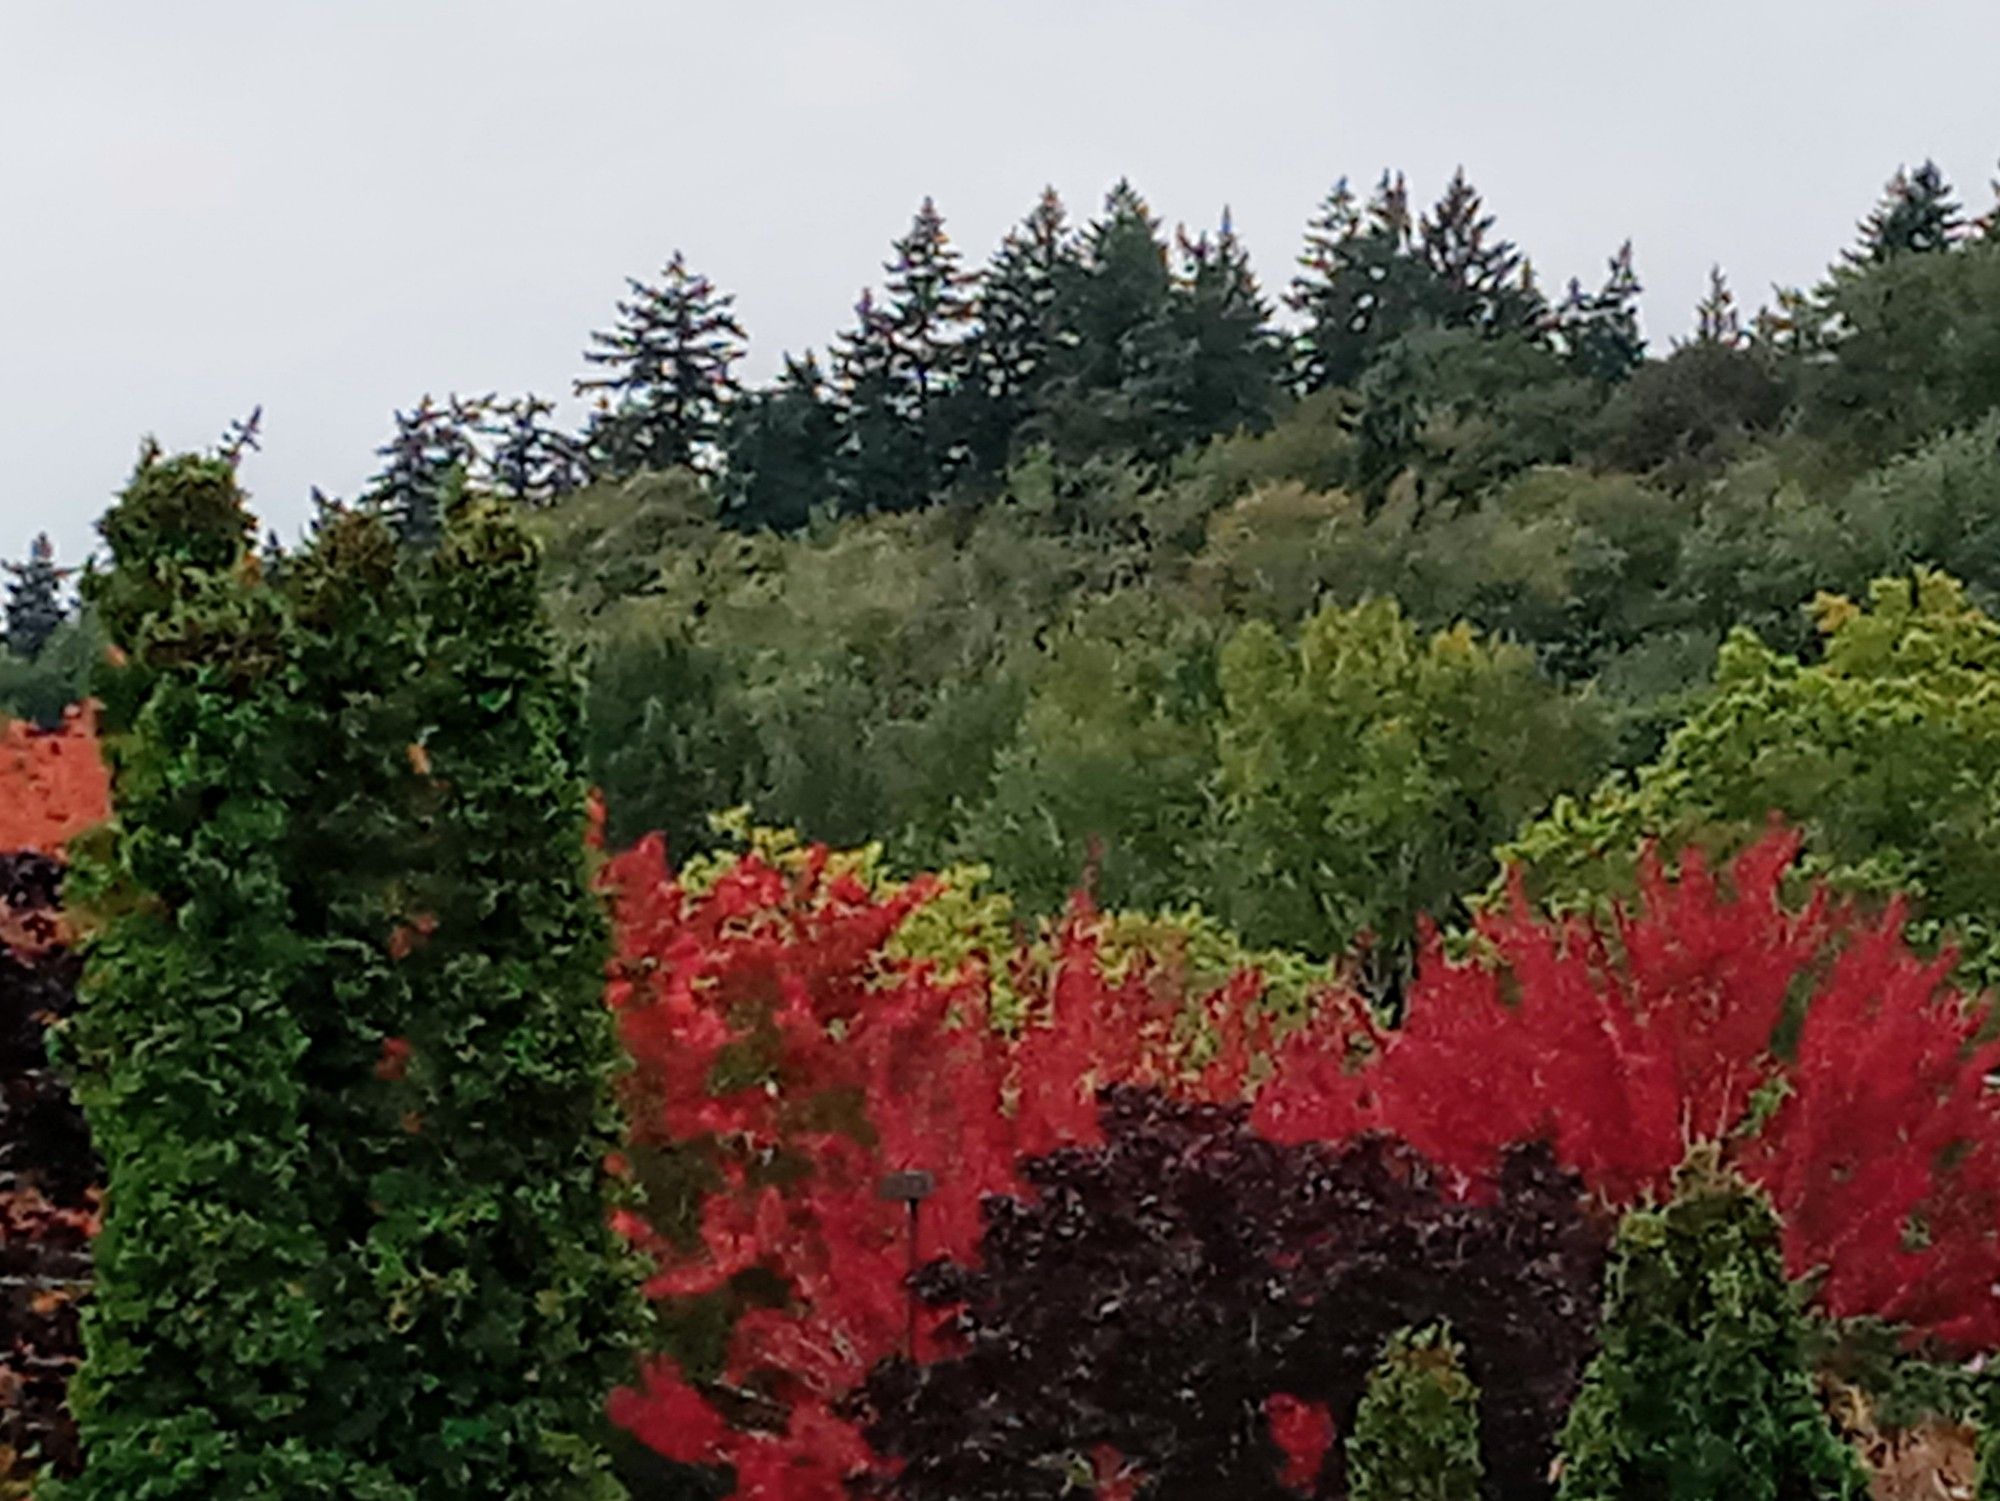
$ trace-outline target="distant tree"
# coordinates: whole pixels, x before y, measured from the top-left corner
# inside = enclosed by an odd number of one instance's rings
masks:
[[[809,353],[802,360],[787,355],[783,374],[773,387],[748,393],[733,403],[723,431],[725,461],[721,481],[724,520],[740,528],[791,530],[803,525],[815,508],[836,500],[834,467],[842,436],[840,417],[816,358]]]
[[[1432,278],[1427,290],[1430,312],[1446,327],[1469,327],[1486,334],[1533,329],[1546,311],[1544,300],[1534,284],[1531,268],[1512,242],[1492,236],[1494,217],[1484,212],[1483,201],[1461,168],[1456,171],[1436,205],[1420,220],[1417,232],[1418,251]]]
[[[547,421],[555,409],[553,402],[530,393],[492,407],[484,430],[494,441],[485,472],[495,494],[530,507],[550,504],[589,481],[585,444]]]
[[[32,663],[71,613],[63,595],[63,584],[75,570],[60,568],[55,564],[53,544],[46,532],[34,537],[25,561],[3,565],[10,576],[4,608],[7,646],[13,655]]]
[[[704,468],[714,451],[728,398],[738,389],[731,369],[742,356],[747,336],[731,310],[735,299],[689,268],[677,249],[656,286],[628,278],[629,297],[616,302],[618,320],[613,329],[592,334],[596,346],[583,357],[608,373],[576,381],[576,392],[599,391],[599,407],[586,435],[594,465],[614,477],[681,466]]]
[[[1902,254],[1938,252],[1949,249],[1962,233],[1966,223],[1948,182],[1934,162],[1927,160],[1913,172],[1899,168],[1886,187],[1882,198],[1860,225],[1861,243],[1843,254],[1849,265],[1880,264]]]
[[[896,316],[878,303],[872,291],[865,288],[855,306],[855,326],[839,336],[833,355],[835,400],[840,435],[835,459],[841,508],[851,512],[908,510],[922,504],[929,493],[924,435],[913,415],[905,369],[898,348]]]
[[[921,427],[930,427],[937,406],[958,382],[964,340],[973,320],[978,275],[963,270],[959,253],[946,234],[942,217],[928,195],[922,202],[906,235],[892,243],[892,259],[887,264],[885,311],[894,335],[892,346],[900,371],[912,419]]]
[[[1416,323],[1429,271],[1413,253],[1411,216],[1403,176],[1384,172],[1366,208],[1360,205],[1343,177],[1335,186],[1308,227],[1306,246],[1285,302],[1308,320],[1302,341],[1301,384],[1307,392],[1353,384],[1377,351]]]
[[[366,498],[387,516],[400,542],[407,546],[427,549],[441,535],[445,507],[477,457],[473,434],[489,404],[485,399],[463,400],[455,396],[439,407],[427,393],[413,410],[395,412],[395,435],[376,452],[385,465],[369,482]]]
[[[1051,362],[1077,337],[1066,321],[1075,304],[1075,283],[1082,273],[1082,248],[1056,189],[1048,186],[1027,218],[1007,234],[983,276],[976,306],[976,328],[965,346],[964,377],[957,428],[969,446],[974,467],[992,473],[1007,463],[1017,434],[1035,411],[1049,380]]]
[[[1638,298],[1642,288],[1634,269],[1632,241],[1627,240],[1609,261],[1607,278],[1595,293],[1585,293],[1579,281],[1573,278],[1553,320],[1556,340],[1572,369],[1595,380],[1614,382],[1627,378],[1644,360],[1645,341],[1638,324]]]
[[[1734,295],[1720,266],[1712,264],[1707,290],[1696,306],[1696,326],[1693,342],[1700,346],[1740,349],[1750,342],[1742,328]]]
[[[1104,211],[1085,231],[1082,273],[1072,283],[1073,298],[1063,320],[1075,333],[1056,358],[1038,427],[1060,453],[1075,458],[1117,449],[1157,458],[1179,446],[1181,413],[1175,407],[1175,290],[1166,247],[1151,209],[1129,181],[1120,180],[1107,195]]]
[[[1214,239],[1204,232],[1191,240],[1183,230],[1176,236],[1180,259],[1176,325],[1180,363],[1177,404],[1185,415],[1183,441],[1269,425],[1273,401],[1285,372],[1284,348],[1270,324],[1271,306],[1262,295],[1226,208]]]

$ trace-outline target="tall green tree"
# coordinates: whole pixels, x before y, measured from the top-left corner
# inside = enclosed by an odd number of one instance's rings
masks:
[[[733,403],[722,435],[725,460],[720,486],[725,519],[737,528],[791,531],[803,526],[815,509],[837,504],[835,467],[842,436],[841,417],[816,358],[810,352],[802,358],[785,357],[783,374],[771,388],[745,393]]]
[[[1442,326],[1470,328],[1487,335],[1534,331],[1546,311],[1545,301],[1535,285],[1529,263],[1512,242],[1493,235],[1495,221],[1460,167],[1454,173],[1437,203],[1418,221],[1416,250],[1431,276],[1425,289],[1427,310]]]
[[[1574,277],[1555,313],[1556,339],[1571,368],[1593,379],[1608,382],[1622,381],[1642,364],[1646,345],[1639,326],[1638,298],[1642,288],[1634,268],[1632,242],[1628,239],[1608,262],[1608,277],[1595,293],[1586,293]]]
[[[403,544],[420,549],[434,546],[442,531],[444,509],[461,486],[477,456],[473,433],[487,404],[479,400],[465,401],[453,396],[441,407],[427,393],[414,409],[395,412],[395,434],[377,453],[384,465],[369,482],[366,493],[370,503],[381,509]]]
[[[1819,1403],[1806,1358],[1804,1316],[1784,1270],[1777,1217],[1765,1196],[1719,1168],[1711,1148],[1684,1167],[1669,1205],[1627,1214],[1612,1250],[1601,1351],[1589,1367],[1563,1436],[1558,1501],[1624,1501],[1638,1495],[1684,1501],[1728,1496],[1750,1501],[1858,1501],[1869,1493],[1858,1458],[1840,1441]]]
[[[4,564],[9,577],[4,608],[7,647],[14,656],[33,663],[54,635],[70,614],[62,589],[71,572],[56,565],[53,545],[46,531],[35,536],[24,562]]]
[[[851,513],[910,510],[929,499],[930,463],[924,432],[913,412],[906,368],[899,352],[896,316],[877,301],[872,290],[864,289],[855,307],[855,325],[840,336],[833,357],[835,408],[839,432],[835,469],[842,509]]]
[[[1860,242],[1843,254],[1849,265],[1880,264],[1900,255],[1933,253],[1950,249],[1966,229],[1962,211],[1939,167],[1928,159],[1912,172],[1900,167],[1885,188],[1883,197],[1860,224]]]
[[[1353,384],[1380,349],[1415,325],[1424,305],[1429,272],[1413,250],[1413,223],[1404,178],[1385,171],[1367,205],[1360,204],[1344,178],[1337,183],[1309,225],[1299,273],[1293,279],[1285,301],[1308,322],[1302,338],[1300,381],[1306,392]]]
[[[484,477],[495,494],[534,508],[552,504],[586,483],[589,477],[584,444],[549,421],[555,409],[553,402],[530,393],[492,406],[484,430],[494,441],[484,467]]]
[[[1744,348],[1750,341],[1742,326],[1734,295],[1719,264],[1711,266],[1707,289],[1696,307],[1693,343],[1699,346],[1734,350]]]
[[[1177,234],[1179,265],[1176,327],[1180,368],[1176,403],[1184,418],[1182,441],[1195,441],[1213,435],[1267,427],[1285,374],[1285,349],[1270,324],[1271,306],[1262,295],[1226,208],[1216,236]]]
[[[73,1501],[217,1501],[407,1496],[384,1472],[323,1435],[327,1254],[310,1187],[323,1167],[309,1133],[301,1062],[309,1041],[291,1000],[309,948],[295,927],[283,853],[298,753],[309,737],[288,672],[291,652],[284,613],[248,557],[254,530],[226,460],[188,457],[163,460],[150,448],[123,496],[100,524],[113,564],[86,589],[122,659],[100,683],[117,818],[102,837],[73,852],[72,901],[91,916],[81,1003],[67,1046],[78,1070],[78,1092],[107,1171],[102,1230],[94,1247],[96,1290],[84,1317],[85,1365],[72,1390],[88,1468],[63,1494]]]
[[[1006,235],[982,277],[976,309],[976,327],[965,348],[965,382],[956,426],[970,448],[973,466],[982,472],[997,473],[1013,455],[1018,435],[1037,409],[1050,378],[1052,363],[1076,336],[1067,321],[1075,306],[1075,284],[1082,271],[1082,249],[1063,202],[1053,187],[1047,187],[1028,217]]]
[[[732,370],[743,354],[747,335],[733,313],[734,298],[690,268],[677,249],[654,285],[628,277],[629,295],[615,304],[618,317],[612,329],[596,332],[584,359],[607,373],[574,382],[577,393],[599,392],[599,404],[587,434],[594,466],[613,476],[677,467],[705,468],[712,462],[727,402],[738,388]]]

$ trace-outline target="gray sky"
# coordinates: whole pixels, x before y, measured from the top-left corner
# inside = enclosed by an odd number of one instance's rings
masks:
[[[1974,212],[1985,211],[2000,138],[2000,6],[1989,0],[1210,0],[734,0],[708,5],[603,0],[0,0],[0,554],[17,557],[41,527],[74,559],[149,430],[170,447],[209,445],[230,419],[263,402],[266,446],[243,470],[257,509],[288,534],[304,519],[309,484],[348,495],[371,470],[393,410],[431,390],[567,393],[590,328],[602,326],[625,274],[652,274],[675,247],[737,297],[759,377],[787,350],[825,345],[926,192],[975,262],[1052,180],[1082,218],[1128,173],[1167,223],[1211,224],[1228,202],[1269,291],[1287,280],[1305,221],[1334,178],[1401,166],[1426,204],[1460,161],[1551,288],[1577,273],[1594,283],[1619,240],[1633,236],[1653,340],[1681,334],[1712,260],[1724,264],[1747,311],[1776,283],[1812,280],[1898,165],[1935,155]]]

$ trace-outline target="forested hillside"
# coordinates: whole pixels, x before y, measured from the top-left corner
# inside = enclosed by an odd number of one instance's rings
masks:
[[[1170,231],[1127,182],[1084,217],[1049,191],[981,266],[927,199],[828,352],[787,354],[779,380],[753,390],[735,378],[747,339],[727,292],[676,254],[658,277],[635,279],[585,356],[595,411],[582,433],[561,431],[546,400],[426,399],[399,417],[372,492],[408,538],[426,538],[459,484],[495,489],[537,512],[552,610],[588,665],[588,755],[619,842],[659,828],[679,855],[714,847],[719,809],[844,846],[879,841],[904,870],[982,863],[1023,912],[1051,912],[1081,878],[1115,908],[1202,909],[1253,943],[1334,955],[1360,942],[1380,983],[1402,975],[1421,912],[1451,924],[1497,876],[1496,847],[1532,853],[1547,891],[1603,890],[1594,851],[1656,832],[1737,844],[1774,810],[1807,824],[1809,861],[1867,888],[1910,889],[1928,919],[1985,942],[1995,734],[1983,687],[2000,561],[2000,241],[1929,164],[1897,175],[1816,286],[1778,290],[1752,315],[1718,271],[1685,330],[1640,330],[1641,252],[1617,246],[1600,285],[1546,289],[1461,172],[1426,206],[1397,173],[1360,192],[1340,183],[1312,215],[1295,272],[1258,278],[1231,227]],[[52,625],[34,612],[55,565],[41,552],[17,570],[8,696],[21,712],[53,713],[94,651],[89,621]]]

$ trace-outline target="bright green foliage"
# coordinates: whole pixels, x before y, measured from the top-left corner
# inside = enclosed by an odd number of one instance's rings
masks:
[[[115,566],[88,586],[108,633],[127,659],[104,678],[104,731],[119,816],[103,837],[75,853],[72,897],[90,915],[87,967],[69,1051],[78,1067],[78,1091],[108,1175],[102,1234],[95,1243],[96,1292],[85,1316],[86,1365],[72,1394],[90,1466],[63,1494],[73,1501],[202,1501],[398,1498],[405,1493],[314,1434],[323,1360],[326,1256],[309,1185],[324,1167],[308,1135],[301,1061],[309,1042],[290,995],[311,955],[293,925],[282,852],[302,721],[289,679],[290,649],[284,615],[246,557],[253,530],[227,463],[189,457],[163,462],[151,451],[102,526]]]
[[[1600,731],[1589,712],[1540,676],[1528,652],[1459,627],[1425,639],[1391,601],[1377,600],[1349,610],[1327,608],[1305,623],[1293,647],[1260,622],[1245,626],[1223,651],[1220,668],[1224,706],[1220,748],[1229,901],[1222,913],[1254,944],[1283,943],[1332,954],[1363,938],[1376,986],[1391,993],[1407,970],[1420,913],[1447,923],[1490,865],[1491,846],[1564,789],[1583,784],[1599,770]]]
[[[1442,1325],[1393,1335],[1369,1377],[1347,1444],[1350,1501],[1476,1501],[1484,1469],[1479,1451],[1475,1386],[1463,1370],[1463,1351]]]
[[[1571,905],[1629,889],[1640,841],[1654,838],[1670,849],[1694,842],[1718,853],[1743,845],[1776,814],[1807,831],[1806,871],[1860,892],[1908,892],[1917,907],[1916,935],[1960,943],[1967,973],[1983,981],[2000,973],[2000,755],[2000,705],[1990,687],[2000,663],[2000,626],[1967,602],[1961,586],[1946,576],[1919,569],[1914,579],[1880,580],[1867,608],[1828,596],[1816,608],[1825,646],[1810,666],[1740,631],[1724,646],[1711,699],[1671,736],[1657,761],[1608,782],[1583,803],[1565,799],[1500,853],[1523,866],[1531,894]]]
[[[369,1178],[368,1293],[385,1320],[375,1377],[397,1390],[399,1407],[383,1415],[381,1444],[406,1467],[421,1501],[480,1495],[527,1501],[591,1501],[620,1495],[598,1447],[602,1395],[625,1374],[636,1298],[606,1225],[601,1161],[619,1138],[609,1092],[617,1050],[599,994],[606,944],[604,913],[587,886],[584,791],[577,774],[579,706],[537,602],[537,551],[504,511],[476,502],[457,509],[414,583],[426,635],[416,692],[421,738],[400,748],[420,783],[398,853],[407,865],[396,924],[377,938],[407,985],[406,1052],[383,1072],[394,1086],[379,1102],[404,1139]]]
[[[1857,1457],[1838,1439],[1817,1397],[1804,1352],[1804,1320],[1794,1291],[1785,1280],[1776,1215],[1762,1194],[1724,1173],[1709,1152],[1685,1165],[1668,1206],[1631,1212],[1620,1227],[1609,1266],[1602,1350],[1590,1366],[1562,1438],[1558,1501],[1622,1501],[1655,1496],[1667,1501],[1802,1501],[1809,1497],[1859,1501],[1868,1491]]]

